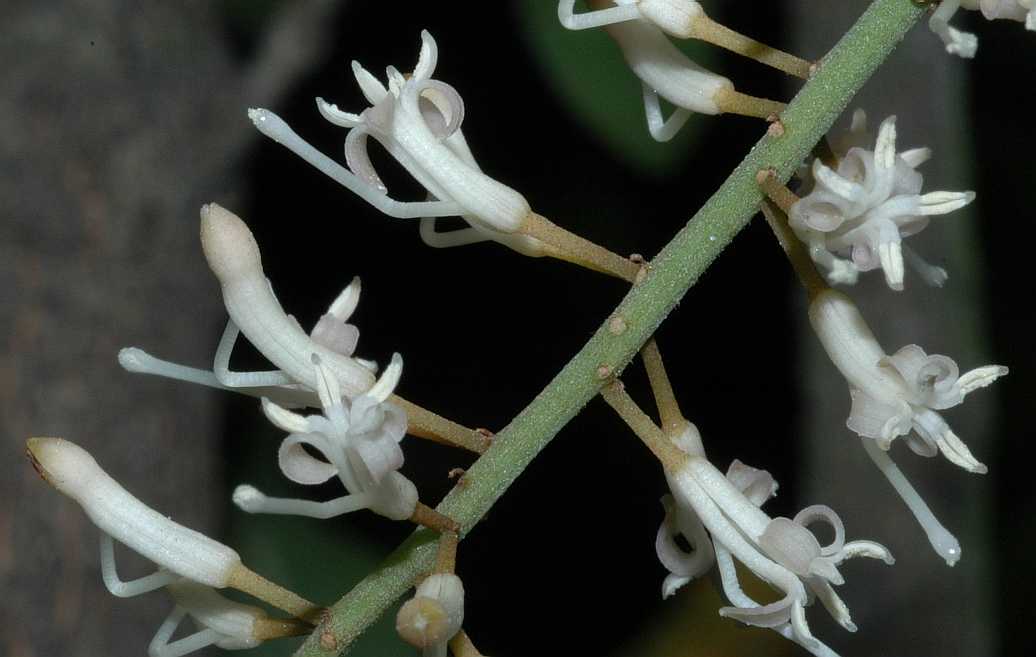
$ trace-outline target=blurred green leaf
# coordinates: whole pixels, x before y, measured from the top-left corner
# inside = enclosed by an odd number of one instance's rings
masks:
[[[664,175],[690,156],[707,117],[693,117],[673,140],[664,144],[654,141],[649,134],[645,122],[640,82],[627,67],[619,49],[603,29],[576,31],[565,30],[558,21],[556,2],[516,2],[519,31],[526,36],[531,51],[543,70],[550,92],[560,99],[576,120],[630,166],[650,175]],[[692,40],[676,44],[695,61],[707,67],[711,58],[708,50]]]

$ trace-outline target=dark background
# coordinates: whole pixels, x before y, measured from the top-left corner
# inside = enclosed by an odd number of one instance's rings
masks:
[[[402,396],[470,426],[500,429],[544,386],[623,297],[623,284],[557,261],[526,259],[493,243],[437,251],[421,244],[415,222],[388,219],[278,146],[252,133],[244,108],[268,106],[327,154],[340,158],[344,132],[319,118],[312,99],[318,94],[352,112],[366,107],[347,65],[355,58],[380,77],[384,66],[413,67],[423,27],[440,43],[436,77],[455,86],[466,101],[464,132],[483,170],[523,193],[538,213],[617,252],[653,255],[691,217],[762,133],[763,123],[739,117],[694,117],[676,141],[656,145],[644,129],[638,85],[603,32],[563,32],[553,16],[554,3],[118,3],[9,4],[0,47],[12,67],[0,77],[5,206],[1,307],[10,345],[0,362],[0,391],[9,455],[0,502],[0,647],[11,656],[141,654],[170,603],[159,593],[128,601],[108,597],[99,579],[95,531],[77,509],[38,482],[19,456],[27,435],[62,435],[88,447],[115,478],[155,507],[236,547],[251,567],[323,603],[335,601],[409,531],[368,513],[325,521],[245,516],[227,503],[232,486],[246,480],[273,494],[327,499],[339,488],[303,489],[284,480],[275,467],[280,434],[260,417],[255,400],[122,373],[113,359],[118,347],[135,344],[169,359],[205,366],[225,322],[217,288],[197,248],[197,207],[215,200],[245,217],[263,250],[265,269],[285,307],[309,327],[354,274],[363,277],[359,355],[385,363],[394,350],[405,356]],[[843,654],[1023,654],[1031,566],[1027,554],[1033,496],[1027,479],[1034,366],[1029,254],[1033,236],[1033,141],[1027,93],[1034,78],[1036,38],[1016,23],[988,23],[964,15],[955,22],[980,32],[980,56],[970,64],[944,56],[934,35],[919,27],[864,92],[875,119],[897,112],[903,144],[936,147],[926,189],[976,189],[980,195],[969,211],[938,218],[913,243],[952,275],[947,289],[932,292],[914,279],[899,297],[870,280],[858,290],[860,302],[889,352],[910,341],[957,358],[962,370],[993,361],[1010,365],[1012,375],[947,416],[991,472],[985,479],[898,450],[899,461],[965,548],[962,564],[947,570],[844,426],[849,396],[804,323],[803,298],[764,224],[754,221],[683,300],[658,335],[685,413],[701,428],[709,455],[722,469],[734,457],[772,472],[782,484],[770,514],[790,515],[806,504],[830,503],[846,521],[848,537],[885,541],[899,557],[893,569],[869,562],[847,565],[843,593],[861,629],[849,636],[814,609],[809,616],[817,635]],[[459,571],[467,588],[466,629],[485,654],[806,654],[771,633],[718,619],[719,598],[711,581],[695,582],[663,604],[659,592],[664,573],[652,549],[666,485],[652,456],[596,401],[551,443],[461,546]],[[806,0],[709,11],[744,32],[813,59],[823,54],[867,3],[834,9]],[[471,456],[410,438],[404,471],[432,504],[452,485],[445,474]],[[764,67],[700,47],[702,60],[747,93],[789,99],[796,86]],[[392,636],[390,617],[358,644],[354,654],[413,654]],[[374,163],[396,198],[419,198],[418,187],[377,152]],[[635,397],[649,405],[641,368],[635,363],[624,377]],[[239,350],[234,366],[266,368],[248,348]],[[284,641],[263,647],[264,654],[291,654]],[[148,566],[119,557],[129,575]]]

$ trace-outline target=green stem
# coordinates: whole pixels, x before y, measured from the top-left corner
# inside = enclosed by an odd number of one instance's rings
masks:
[[[691,286],[758,211],[762,197],[755,176],[760,169],[773,166],[782,182],[786,181],[866,81],[924,11],[910,0],[876,0],[824,59],[818,71],[782,114],[783,136],[765,136],[710,199],[654,260],[648,277],[633,288],[609,319],[621,315],[627,328],[616,336],[605,323],[555,378],[495,439],[492,445],[464,475],[464,484],[455,488],[437,508],[460,523],[464,532],[470,531],[536,455],[598,392],[604,383],[597,372],[604,365],[617,374],[629,362]],[[330,609],[326,618],[297,652],[295,657],[328,657],[343,651],[424,573],[430,570],[435,562],[437,534],[420,529],[397,548],[384,562]]]

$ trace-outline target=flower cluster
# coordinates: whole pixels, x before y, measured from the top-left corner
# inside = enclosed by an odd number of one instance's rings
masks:
[[[407,408],[428,424],[416,431],[442,442],[474,434],[393,395],[402,373],[402,357],[396,353],[379,377],[375,363],[353,356],[360,333],[349,321],[360,299],[360,282],[357,277],[341,292],[308,334],[282,307],[263,271],[259,249],[251,232],[238,216],[213,203],[201,210],[201,242],[207,262],[220,283],[230,320],[219,344],[211,372],[161,360],[135,347],[121,350],[118,361],[128,370],[261,396],[261,409],[274,426],[289,432],[279,451],[279,464],[286,478],[303,485],[320,484],[337,475],[349,494],[326,502],[268,497],[248,484],[235,489],[232,500],[244,511],[328,518],[363,508],[394,520],[409,520],[441,530],[456,531],[456,523],[419,503],[416,486],[398,471],[405,461],[399,443],[410,429]],[[319,608],[247,570],[234,550],[157,514],[123,489],[80,447],[60,439],[31,439],[27,450],[43,478],[80,503],[101,531],[102,572],[106,586],[116,596],[127,597],[166,587],[176,604],[148,649],[151,657],[177,657],[211,644],[226,649],[252,648],[265,639],[306,633]],[[116,575],[113,538],[160,565],[156,574],[124,583]],[[262,372],[231,371],[230,356],[240,332],[279,370]],[[290,612],[305,622],[271,619],[255,608],[228,600],[211,589],[235,586]],[[202,630],[171,642],[178,625],[189,615]],[[320,405],[319,415],[299,415],[288,408]],[[459,445],[480,451],[471,443]],[[322,459],[304,450],[313,449]]]
[[[929,284],[941,286],[947,274],[899,246],[901,237],[924,228],[927,214],[954,209],[973,200],[973,193],[935,192],[919,196],[921,180],[914,167],[928,158],[928,149],[915,149],[896,155],[894,117],[882,123],[874,153],[860,148],[865,139],[865,113],[856,111],[849,135],[828,145],[839,171],[833,171],[818,158],[813,164],[814,189],[802,199],[776,182],[773,172],[762,171],[757,179],[771,201],[763,204],[763,212],[781,242],[810,297],[809,320],[829,358],[848,382],[852,404],[846,426],[860,436],[867,454],[899,494],[927,534],[933,549],[952,567],[960,558],[961,550],[958,540],[940,523],[888,454],[894,440],[901,436],[913,452],[930,458],[941,452],[950,461],[968,471],[981,474],[987,471],[938,412],[959,405],[969,393],[988,385],[1007,373],[1007,368],[999,365],[982,366],[961,375],[955,361],[944,355],[930,355],[913,343],[890,355],[882,348],[850,297],[826,287],[813,265],[819,264],[830,282],[855,282],[857,271],[880,265],[892,290],[902,289],[904,256]],[[829,250],[848,246],[852,261],[842,261]]]
[[[208,266],[218,280],[229,319],[209,370],[168,362],[132,346],[118,353],[124,369],[257,396],[266,419],[286,433],[277,452],[280,471],[293,483],[311,487],[338,477],[347,494],[328,501],[273,497],[246,483],[233,490],[232,501],[245,512],[330,518],[362,509],[438,531],[436,565],[404,580],[417,589],[395,617],[398,634],[429,657],[478,655],[463,630],[465,589],[455,567],[461,524],[420,502],[417,486],[400,472],[405,460],[401,442],[407,433],[483,453],[489,438],[397,396],[404,360],[395,352],[385,369],[355,355],[360,330],[349,322],[360,300],[360,279],[352,279],[308,332],[286,312],[264,272],[259,246],[244,220],[214,203],[201,209],[200,241]],[[942,286],[947,274],[901,244],[927,226],[930,217],[958,210],[974,200],[974,192],[922,192],[923,177],[916,169],[931,156],[927,147],[896,151],[896,117],[883,120],[871,150],[864,112],[858,111],[847,136],[835,140],[801,173],[807,193],[800,198],[777,181],[775,169],[759,171],[765,214],[810,295],[809,320],[829,358],[848,383],[851,405],[846,426],[860,437],[866,452],[913,512],[938,554],[951,566],[962,556],[959,542],[937,520],[887,454],[898,437],[922,457],[941,454],[970,473],[987,471],[940,414],[1007,373],[1007,368],[991,364],[961,374],[955,361],[910,344],[889,355],[880,345],[851,299],[824,282],[852,284],[862,271],[881,269],[889,288],[902,291],[906,264],[933,286]],[[663,599],[715,567],[728,602],[718,613],[752,626],[772,629],[818,657],[838,657],[811,633],[805,610],[817,601],[848,632],[858,629],[836,588],[846,582],[839,568],[848,559],[862,557],[895,563],[885,546],[870,540],[847,541],[843,520],[828,505],[809,505],[790,518],[772,516],[761,509],[779,488],[771,473],[734,460],[724,473],[707,458],[698,428],[683,417],[653,338],[641,352],[661,418],[658,425],[639,408],[605,364],[596,371],[600,394],[660,460],[668,487],[654,549],[665,571]],[[444,247],[493,240],[525,255],[558,257],[638,284],[650,273],[641,258],[624,258],[566,231],[533,211],[522,194],[481,172],[461,132],[465,106],[454,87],[433,78],[439,49],[427,30],[411,76],[389,67],[385,84],[355,62],[352,73],[370,106],[354,114],[318,98],[317,111],[332,124],[347,129],[344,167],[316,150],[269,110],[248,111],[257,128],[389,216],[421,219],[421,238],[431,246]],[[211,644],[224,649],[249,649],[268,639],[311,632],[325,610],[247,569],[235,550],[166,518],[126,491],[83,448],[58,438],[32,438],[26,447],[33,465],[46,481],[79,504],[99,529],[103,583],[114,596],[129,597],[165,588],[175,605],[149,645],[150,657],[178,657]],[[783,105],[737,93],[730,81],[698,67],[675,48],[669,37],[703,39],[804,79],[813,72],[809,62],[765,46],[712,21],[695,0],[589,0],[590,12],[576,13],[574,0],[559,1],[558,18],[567,29],[607,27],[643,85],[649,131],[659,142],[671,138],[692,113],[736,112],[775,120]],[[1021,19],[1036,30],[1034,0],[944,0],[931,23],[955,54],[974,54],[974,38],[947,26],[957,8],[981,9],[987,17]],[[367,153],[371,136],[428,192],[427,201],[393,200]],[[122,582],[115,564],[116,541],[156,564],[155,574]],[[242,334],[276,369],[244,372],[230,369],[231,353]],[[780,594],[776,602],[761,603],[743,590],[735,561]],[[288,612],[293,619],[279,619],[219,594],[223,588],[235,588]],[[436,218],[461,216],[469,227],[446,233],[436,231]],[[627,331],[626,319],[615,315],[607,326],[612,337]],[[188,616],[200,629],[184,638],[172,638]],[[812,528],[825,524],[833,538],[824,545]],[[678,107],[664,120],[660,97]]]

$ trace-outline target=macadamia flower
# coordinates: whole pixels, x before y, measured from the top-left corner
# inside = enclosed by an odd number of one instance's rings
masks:
[[[46,481],[78,503],[101,531],[100,558],[103,582],[108,590],[117,597],[133,597],[165,587],[177,605],[160,627],[148,649],[149,657],[178,657],[210,645],[228,649],[252,648],[267,639],[298,634],[306,627],[299,622],[271,619],[261,609],[231,601],[216,592],[215,588],[233,587],[251,594],[303,618],[311,618],[318,610],[313,604],[265,580],[245,567],[236,551],[210,538],[177,523],[147,506],[124,489],[100,467],[90,454],[74,443],[58,438],[31,438],[27,444],[28,454],[36,470]],[[115,540],[158,565],[155,573],[130,581],[120,580],[115,563]],[[188,614],[199,627],[198,631],[175,641],[169,639]]]
[[[844,294],[828,289],[814,297],[809,310],[810,322],[830,358],[849,384],[852,407],[847,423],[848,427],[861,436],[875,440],[881,448],[887,450],[894,439],[904,436],[911,449],[921,455],[930,457],[940,452],[951,462],[969,471],[980,473],[986,472],[985,466],[979,463],[937,412],[961,404],[967,394],[990,384],[1008,372],[1006,367],[995,365],[980,367],[961,375],[955,362],[947,356],[926,354],[918,345],[907,345],[890,356],[880,346],[854,303]]]
[[[128,492],[102,469],[89,453],[74,443],[60,438],[30,438],[27,444],[28,455],[43,479],[78,503],[99,529],[165,570],[173,577],[178,576],[216,588],[229,587],[235,571],[242,563],[236,551],[153,510]]]
[[[763,118],[777,115],[784,106],[779,103],[738,93],[729,79],[710,72],[692,61],[670,41],[667,35],[682,39],[693,38],[707,41],[801,77],[809,76],[809,63],[768,47],[715,23],[707,16],[699,3],[691,0],[617,0],[614,4],[604,0],[594,0],[589,3],[593,10],[586,13],[574,12],[575,0],[560,0],[557,14],[562,25],[573,31],[604,26],[619,46],[630,69],[641,82],[648,129],[653,138],[662,142],[670,140],[684,125],[692,113],[707,114],[734,113]],[[676,108],[668,119],[663,118],[660,97]]]
[[[973,192],[934,192],[920,194],[924,177],[915,169],[930,157],[930,150],[923,148],[896,153],[895,117],[889,117],[881,124],[874,151],[859,146],[866,132],[866,116],[861,110],[854,115],[851,132],[845,142],[852,146],[839,156],[837,165],[833,170],[817,158],[812,164],[812,190],[789,209],[789,222],[798,237],[809,246],[810,255],[831,283],[855,284],[858,273],[879,268],[883,270],[888,286],[895,290],[903,290],[904,260],[915,268],[925,281],[933,285],[942,285],[946,276],[945,271],[927,264],[919,256],[902,245],[902,238],[918,233],[928,225],[930,216],[949,213],[969,204],[976,197]]]
[[[366,393],[351,400],[343,396],[332,371],[316,358],[313,365],[324,415],[303,416],[291,412],[268,400],[263,400],[263,412],[276,426],[291,433],[282,443],[279,453],[280,468],[288,479],[304,485],[318,485],[337,475],[350,494],[327,502],[315,502],[298,499],[269,498],[251,485],[238,485],[233,494],[234,503],[247,512],[302,515],[320,518],[328,518],[366,508],[391,519],[402,520],[412,517],[419,497],[413,483],[397,471],[405,459],[399,444],[407,429],[406,415],[399,407],[387,401],[398,381],[402,370],[402,360],[397,353],[376,384]],[[304,449],[304,444],[317,452],[326,460],[315,459]]]
[[[359,86],[371,106],[357,114],[340,111],[337,106],[317,98],[317,107],[323,117],[333,124],[350,129],[344,146],[348,170],[310,146],[274,113],[264,109],[249,109],[249,116],[259,131],[281,144],[388,215],[399,218],[429,218],[422,227],[422,238],[432,246],[446,247],[488,240],[498,241],[526,255],[545,255],[542,246],[537,239],[517,233],[525,226],[532,209],[520,193],[484,174],[476,163],[460,129],[464,115],[464,102],[454,87],[432,78],[437,61],[437,42],[424,30],[420,54],[412,75],[405,76],[392,66],[387,69],[387,86],[354,61],[353,72]],[[429,202],[401,202],[390,199],[386,188],[367,155],[367,137],[374,137],[435,199]],[[437,234],[434,229],[434,217],[461,216],[470,224],[470,229]]]
[[[844,294],[828,289],[821,292],[812,300],[809,311],[810,321],[827,354],[848,382],[852,405],[846,425],[861,437],[869,455],[907,504],[926,532],[934,549],[952,566],[960,557],[960,547],[956,540],[937,520],[886,453],[893,440],[902,436],[915,453],[929,458],[940,452],[951,462],[971,472],[985,473],[988,469],[975,458],[938,412],[961,404],[969,393],[991,384],[1009,371],[1000,365],[988,365],[960,374],[956,363],[944,355],[929,355],[917,345],[908,345],[888,356],[876,339],[854,303]]]
[[[375,364],[352,356],[360,333],[348,320],[359,302],[360,282],[357,277],[344,289],[308,335],[294,318],[285,312],[263,270],[259,249],[250,230],[238,216],[215,204],[208,204],[201,209],[201,241],[206,260],[219,281],[230,320],[217,348],[212,371],[198,370],[158,359],[138,348],[127,348],[120,351],[119,362],[128,371],[152,374],[272,399],[289,406],[316,405],[317,380],[312,358],[315,354],[326,367],[333,372],[346,395],[357,396],[368,390],[375,382]],[[239,333],[243,334],[279,371],[253,372],[234,372],[228,364]]]
[[[820,505],[808,507],[792,518],[772,518],[760,510],[759,506],[776,492],[776,483],[769,474],[735,461],[725,477],[702,455],[690,453],[682,465],[666,473],[675,506],[688,516],[694,515],[709,533],[725,591],[733,606],[721,609],[720,614],[754,626],[771,628],[820,656],[834,654],[811,635],[805,616],[805,607],[817,598],[838,623],[850,631],[856,631],[847,607],[832,588],[845,582],[837,567],[845,560],[854,557],[878,558],[892,564],[892,557],[884,547],[871,541],[845,542],[842,521],[830,508]],[[738,582],[732,559],[736,559],[760,578],[785,595],[781,600],[768,604],[759,604],[744,594]],[[835,534],[830,544],[822,546],[808,527],[819,521],[829,525]],[[681,577],[684,571],[672,569],[672,574]],[[681,441],[673,441],[682,450]],[[696,431],[692,425],[686,431]]]

